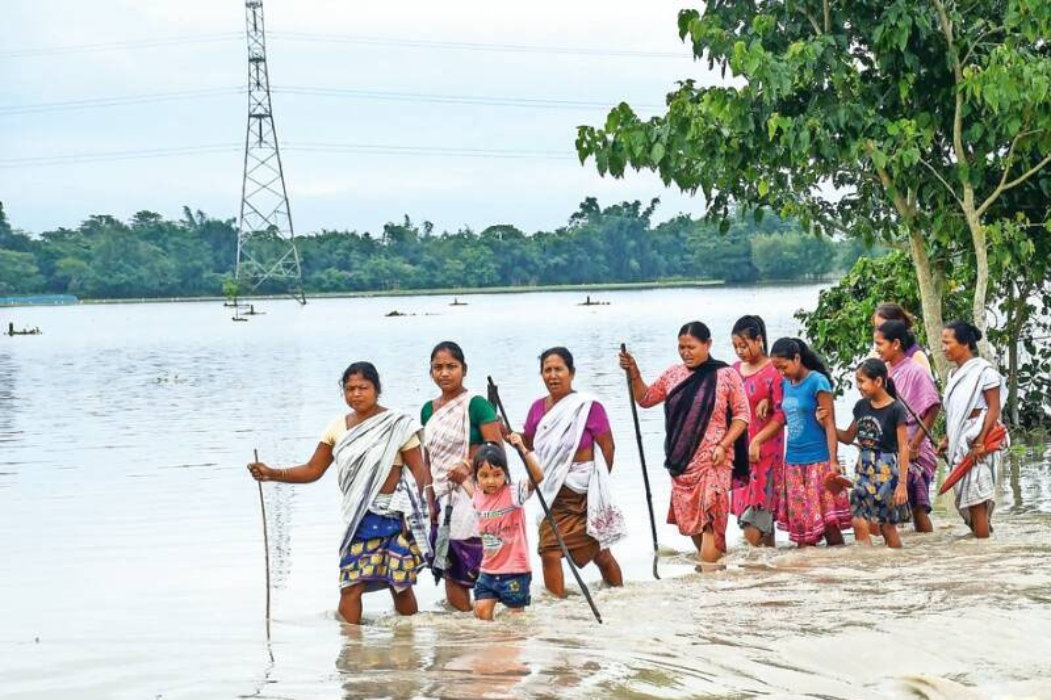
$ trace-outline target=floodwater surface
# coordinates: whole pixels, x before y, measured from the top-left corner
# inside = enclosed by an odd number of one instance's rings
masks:
[[[3,309],[0,322],[42,327],[41,337],[0,338],[0,698],[398,698],[713,697],[924,698],[1051,697],[1051,464],[1046,454],[1031,449],[1004,462],[991,541],[973,541],[947,499],[936,501],[933,535],[905,532],[902,551],[854,546],[796,551],[780,532],[777,549],[749,550],[731,521],[725,569],[697,574],[691,542],[665,523],[670,483],[662,465],[663,418],[659,409],[640,412],[658,522],[661,581],[654,580],[647,508],[618,346],[626,341],[649,381],[676,359],[676,332],[683,322],[699,317],[713,327],[715,356],[732,361],[728,330],[742,313],[761,313],[773,337],[796,332],[793,311],[815,303],[819,286],[613,291],[598,296],[609,306],[580,307],[584,293],[477,295],[454,307],[443,297],[314,300],[304,308],[288,300],[256,304],[265,314],[237,324],[218,302]],[[258,491],[245,470],[254,448],[271,465],[290,466],[309,458],[328,420],[346,411],[337,381],[347,363],[371,359],[382,374],[384,405],[414,413],[437,392],[428,376],[429,348],[444,338],[460,341],[468,355],[468,387],[483,394],[487,375],[494,376],[513,421],[520,424],[531,401],[544,394],[536,355],[549,345],[567,345],[577,357],[576,388],[596,394],[609,411],[618,448],[611,482],[631,532],[614,550],[627,578],[623,589],[604,589],[594,566],[583,571],[604,620],[599,626],[577,589],[562,601],[544,594],[538,557],[534,556],[533,605],[523,615],[502,615],[489,624],[447,610],[429,572],[416,587],[421,614],[397,618],[385,592],[365,596],[365,624],[353,629],[336,621],[340,497],[332,474],[311,485],[264,484],[270,541],[273,618],[269,645],[264,620],[266,585]],[[857,395],[849,393],[837,405],[842,426]]]

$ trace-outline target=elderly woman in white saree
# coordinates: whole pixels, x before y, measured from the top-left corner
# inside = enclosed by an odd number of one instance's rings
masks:
[[[975,464],[954,486],[956,507],[976,538],[987,538],[991,529],[990,524],[995,501],[996,480],[1003,450],[988,452],[985,445],[986,437],[1000,419],[1004,396],[1006,391],[1004,379],[988,361],[978,355],[977,343],[982,337],[981,332],[969,323],[958,321],[946,325],[942,337],[943,353],[957,368],[950,374],[945,392],[946,435],[938,449],[947,454],[950,467],[955,467],[971,453]]]
[[[575,372],[572,354],[565,347],[554,347],[541,354],[541,373],[550,395],[537,400],[530,409],[523,432],[526,445],[535,451],[545,474],[540,489],[571,555],[578,567],[594,561],[606,583],[613,586],[623,586],[621,569],[609,548],[625,536],[624,520],[621,512],[611,501],[609,473],[613,466],[614,442],[604,407],[592,397],[575,392],[571,386]],[[546,588],[557,596],[565,596],[561,551],[548,520],[542,519],[539,546]],[[606,465],[600,465],[595,458],[596,445],[602,452]]]
[[[428,554],[429,514],[421,490],[427,479],[418,438],[419,426],[409,415],[384,408],[377,403],[381,382],[373,364],[358,361],[345,370],[341,383],[351,413],[336,417],[328,426],[310,460],[304,465],[281,469],[254,462],[247,466],[256,480],[307,483],[318,480],[334,461],[338,469],[337,479],[342,495],[343,534],[340,549],[340,614],[347,623],[360,624],[363,592],[390,589],[398,614],[411,615],[418,610],[412,588]]]

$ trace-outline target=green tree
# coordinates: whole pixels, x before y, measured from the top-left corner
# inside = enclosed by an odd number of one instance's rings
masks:
[[[42,287],[44,280],[39,271],[32,253],[0,249],[0,294],[27,294],[39,291]]]
[[[806,230],[846,233],[908,246],[917,280],[928,333],[941,327],[944,283],[952,258],[969,257],[976,271],[970,316],[985,329],[991,233],[990,227],[1006,216],[1004,195],[1032,180],[1051,160],[1051,58],[1045,40],[1051,33],[1051,4],[1043,0],[979,0],[965,5],[938,0],[930,2],[833,3],[828,0],[773,1],[710,0],[703,13],[685,9],[679,16],[679,36],[690,39],[695,56],[734,74],[734,85],[701,87],[689,79],[667,97],[667,113],[643,122],[624,102],[611,111],[603,127],[580,127],[576,146],[582,161],[592,157],[599,172],[621,177],[627,167],[652,169],[683,190],[704,192],[712,218],[725,217],[733,203],[770,207],[786,218],[798,218]],[[945,362],[938,352],[934,359],[944,374]]]
[[[884,256],[859,258],[849,273],[832,286],[820,293],[817,307],[810,311],[801,310],[795,315],[802,323],[805,334],[815,350],[827,360],[838,376],[837,385],[849,385],[852,378],[852,370],[862,359],[871,353],[873,345],[872,317],[875,307],[884,300],[893,299],[907,309],[919,309],[919,290],[911,259],[905,251],[894,251]],[[921,326],[916,328],[919,342],[929,349],[940,344],[940,334],[933,337],[932,343]],[[966,310],[966,299],[956,296],[949,296],[958,303],[948,309],[950,315]]]
[[[766,234],[754,237],[750,241],[753,262],[760,276],[765,279],[784,280],[795,280],[820,276],[832,269],[835,256],[835,247],[829,239],[801,233],[795,232],[784,234]]]

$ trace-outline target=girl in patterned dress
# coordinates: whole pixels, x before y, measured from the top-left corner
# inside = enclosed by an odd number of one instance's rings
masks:
[[[733,366],[742,379],[752,414],[748,429],[750,471],[748,481],[735,487],[731,494],[731,511],[738,519],[746,540],[753,546],[775,546],[774,529],[780,485],[783,475],[783,449],[782,378],[768,356],[765,322],[759,316],[744,316],[735,323],[732,332],[732,342],[739,359]],[[761,430],[776,420],[779,424],[774,436],[761,445],[752,441]]]
[[[888,377],[888,370],[883,360],[868,358],[857,368],[856,378],[858,388],[863,397],[854,407],[854,420],[847,429],[837,431],[838,441],[850,445],[856,438],[861,448],[856,469],[856,478],[849,495],[856,542],[870,544],[870,522],[876,522],[887,545],[893,548],[902,547],[897,525],[909,521],[910,515],[907,488],[910,455],[908,446],[907,411],[897,397],[894,382]]]

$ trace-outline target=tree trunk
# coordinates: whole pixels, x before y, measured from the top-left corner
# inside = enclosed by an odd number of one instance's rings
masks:
[[[972,322],[981,332],[983,337],[978,343],[980,354],[986,359],[991,361],[995,360],[987,338],[988,327],[986,306],[988,295],[989,271],[987,249],[987,239],[984,227],[974,208],[974,199],[973,188],[969,185],[965,185],[964,192],[963,208],[967,224],[971,232],[976,264],[976,277],[972,309]]]
[[[1005,305],[1006,317],[1005,327],[1007,332],[1008,350],[1008,401],[1007,412],[1013,425],[1018,425],[1018,353],[1019,331],[1021,326],[1018,322],[1018,311],[1016,307],[1015,286],[1010,280],[1007,284],[1007,293]]]
[[[910,252],[913,261],[919,289],[925,330],[928,339],[929,349],[936,373],[944,386],[948,373],[948,363],[941,350],[940,340],[943,325],[941,285],[937,283],[935,274],[932,270],[923,235],[918,231],[912,229],[909,233]]]

